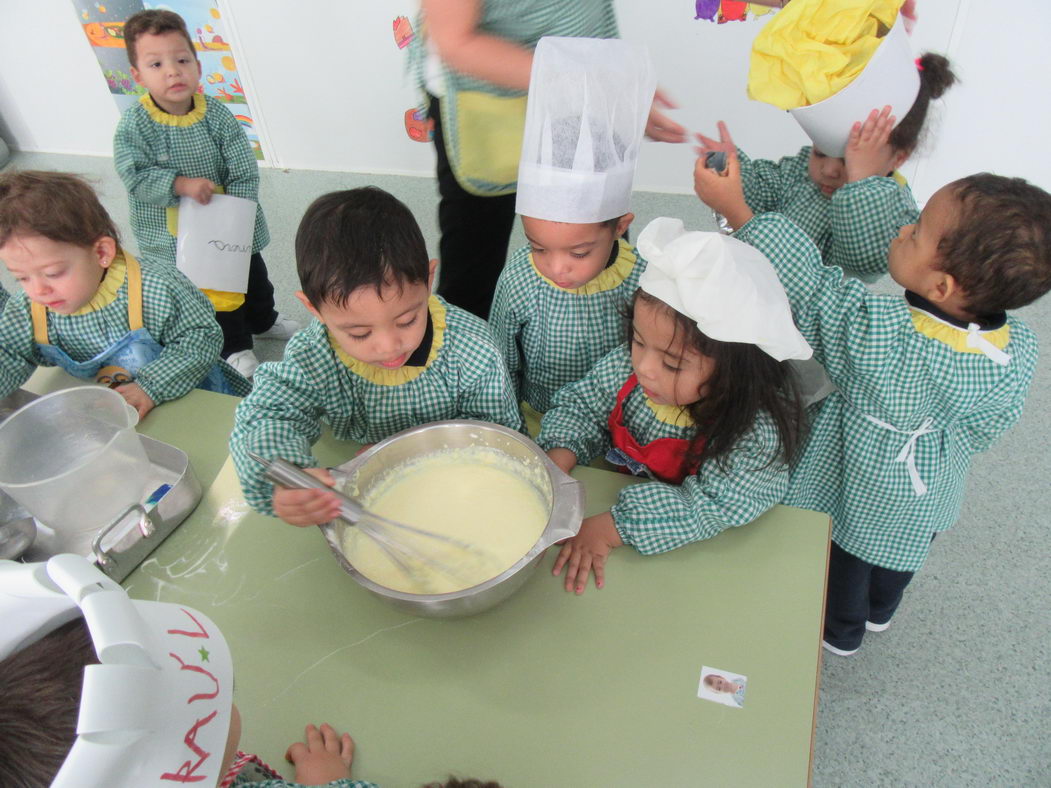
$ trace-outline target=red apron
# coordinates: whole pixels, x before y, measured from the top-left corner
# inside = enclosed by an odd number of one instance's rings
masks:
[[[635,461],[641,463],[658,480],[674,484],[681,484],[686,477],[695,473],[699,465],[697,461],[686,463],[686,455],[690,447],[691,440],[676,438],[660,438],[644,445],[639,444],[623,423],[623,403],[630,392],[638,385],[637,376],[633,373],[627,380],[618,393],[615,406],[608,418],[608,424],[613,446]],[[631,472],[620,465],[621,472]]]

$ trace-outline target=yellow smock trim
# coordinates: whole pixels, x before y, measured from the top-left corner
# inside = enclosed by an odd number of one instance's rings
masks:
[[[342,363],[354,373],[377,385],[394,386],[410,382],[420,375],[434,362],[443,343],[446,324],[446,310],[437,297],[432,295],[428,301],[428,309],[431,319],[433,335],[430,351],[426,363],[422,366],[405,366],[395,369],[389,369],[366,363],[352,357],[343,350],[331,333],[326,331],[330,346]]]
[[[982,354],[982,349],[975,347],[968,347],[967,342],[968,330],[950,324],[920,310],[911,309],[911,316],[914,327],[917,332],[925,336],[943,343],[958,352]],[[1010,339],[1009,325],[1006,324],[997,329],[979,332],[982,337],[1000,350],[1006,348]]]
[[[900,186],[907,186],[908,184],[907,179],[897,170],[892,172],[890,177]]]
[[[228,312],[233,311],[240,307],[245,301],[245,294],[230,292],[205,289],[201,289],[201,292],[209,299],[215,312]]]
[[[129,255],[125,258],[125,254],[119,250],[107,270],[94,295],[85,305],[71,314],[76,315],[84,315],[106,306],[111,303],[117,298],[118,292],[123,285],[127,276],[128,264],[127,259],[135,260]],[[135,266],[139,267],[136,261]]]
[[[189,127],[202,120],[205,116],[207,109],[207,105],[203,95],[196,93],[192,94],[192,109],[184,115],[174,115],[166,112],[155,103],[151,96],[147,93],[140,98],[140,102],[152,120],[160,124],[175,127]]]
[[[530,264],[537,276],[550,286],[558,290],[575,295],[586,296],[614,289],[620,285],[632,272],[637,260],[630,244],[619,238],[619,247],[617,257],[613,264],[604,269],[594,278],[580,287],[573,289],[562,288],[541,273],[534,263],[532,252],[529,256]]]
[[[694,425],[693,420],[688,413],[683,407],[672,405],[657,404],[644,395],[646,404],[650,409],[658,420],[668,425],[682,427],[689,427]]]

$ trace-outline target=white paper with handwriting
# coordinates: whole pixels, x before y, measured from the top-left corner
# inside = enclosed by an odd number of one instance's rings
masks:
[[[198,288],[228,292],[246,293],[257,205],[253,200],[226,195],[215,194],[206,206],[189,197],[181,197],[179,208],[176,265]]]

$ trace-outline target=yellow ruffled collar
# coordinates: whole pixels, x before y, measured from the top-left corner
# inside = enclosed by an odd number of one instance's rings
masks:
[[[127,264],[122,251],[118,249],[118,252],[110,264],[96,292],[85,305],[71,314],[76,315],[87,314],[107,306],[115,300],[126,279]]]
[[[679,427],[690,427],[694,425],[694,422],[686,409],[680,406],[660,404],[655,403],[644,394],[646,404],[658,420],[669,425]]]
[[[587,296],[614,289],[620,285],[631,273],[637,260],[631,245],[622,239],[618,239],[619,247],[617,257],[613,264],[607,267],[594,278],[580,287],[573,289],[561,288],[537,269],[530,252],[529,260],[535,274],[548,285],[558,290],[575,295]]]
[[[409,382],[419,376],[434,362],[444,341],[444,333],[446,326],[446,310],[436,296],[430,295],[428,302],[428,309],[431,319],[433,335],[430,351],[426,363],[422,366],[405,366],[395,369],[389,369],[362,362],[348,355],[339,345],[331,333],[327,332],[330,347],[345,366],[354,373],[377,385],[394,386]]]
[[[157,105],[148,93],[140,97],[140,102],[152,120],[160,124],[175,127],[189,127],[202,120],[205,116],[207,109],[205,98],[202,94],[196,93],[192,95],[192,108],[186,115],[174,115],[166,112]]]

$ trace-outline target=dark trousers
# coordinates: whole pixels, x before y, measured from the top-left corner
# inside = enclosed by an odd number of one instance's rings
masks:
[[[438,99],[431,96],[429,114],[435,120],[434,141],[437,157],[437,178],[440,197],[438,216],[440,233],[439,252],[440,265],[438,293],[448,301],[483,318],[488,317],[497,281],[507,258],[509,240],[515,217],[516,194],[488,197],[477,196],[464,190],[456,180],[446,153]]]
[[[253,345],[253,334],[263,333],[272,327],[278,315],[274,307],[274,290],[269,280],[264,260],[260,254],[256,253],[251,256],[247,289],[244,303],[235,310],[215,313],[216,319],[222,329],[224,340],[221,357],[225,359],[233,353],[251,349]]]
[[[831,645],[844,650],[852,650],[860,647],[865,631],[865,621],[880,625],[891,620],[914,573],[891,570],[872,565],[843,550],[833,542],[831,546],[825,618],[824,639]]]

